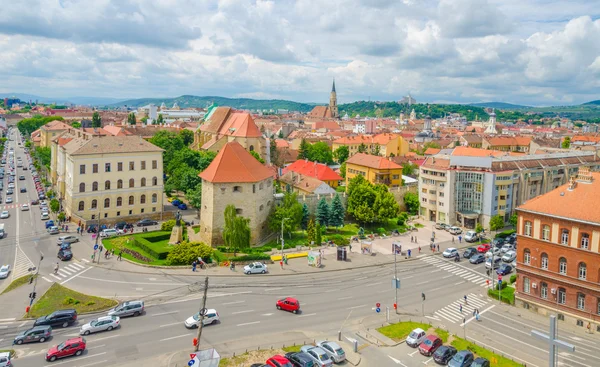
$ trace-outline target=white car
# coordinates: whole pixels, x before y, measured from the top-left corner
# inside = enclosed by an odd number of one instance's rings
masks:
[[[426,337],[426,334],[424,330],[420,328],[417,328],[412,331],[406,339],[405,341],[407,345],[414,348],[418,347],[423,341]]]
[[[4,279],[7,278],[10,272],[10,265],[2,265],[4,266],[0,267],[0,279]]]
[[[10,215],[8,211],[5,210],[0,213],[0,218],[2,219],[9,218]]]
[[[105,316],[97,319],[93,320],[88,323],[81,326],[80,335],[89,335],[89,334],[101,331],[110,331],[119,327],[120,325],[120,318],[117,316]]]
[[[500,248],[494,247],[493,247],[488,251],[486,252],[485,257],[487,258],[491,258],[492,256],[492,254],[497,257],[501,256],[501,253]]]
[[[6,201],[7,205],[8,203],[12,203],[13,201],[11,196],[7,196],[6,199],[5,203]]]
[[[24,204],[21,206],[21,210],[24,211],[29,211],[29,206],[28,204]]]
[[[507,263],[513,262],[516,258],[516,252],[511,250],[512,251],[507,251],[502,257],[502,261],[506,262]]]
[[[47,212],[43,212],[41,215],[41,220],[49,220],[50,218],[48,213]]]
[[[206,314],[203,321],[204,326],[218,323],[220,319],[218,312],[214,309],[207,309]],[[184,325],[189,329],[198,327],[200,321],[200,317],[199,313],[197,313],[185,320]]]
[[[14,189],[15,188],[15,184],[11,182],[11,183],[8,184],[8,188],[13,188]]]
[[[315,366],[324,367],[329,367],[333,365],[333,361],[331,359],[329,355],[325,350],[320,347],[315,347],[311,345],[306,345],[301,347],[300,351],[308,354],[315,363]]]
[[[450,226],[449,233],[450,233],[454,235],[458,235],[462,233],[462,229],[461,228],[456,226],[452,226],[451,228]]]
[[[479,238],[479,237],[475,231],[467,231],[464,238],[466,242],[474,242],[478,240]]]
[[[458,250],[455,248],[447,248],[443,253],[443,257],[447,258],[451,258],[456,256],[458,254]]]
[[[100,232],[100,237],[108,237],[117,236],[118,234],[117,230],[113,229],[105,229]]]
[[[268,270],[266,265],[262,263],[258,262],[253,263],[245,266],[244,269],[244,273],[247,274],[254,274],[258,273],[265,274]]]
[[[0,367],[7,367],[11,366],[11,361],[10,352],[1,352],[0,355]]]
[[[515,250],[515,246],[512,244],[507,243],[502,246],[501,251],[503,253],[505,253],[509,251],[513,251]]]

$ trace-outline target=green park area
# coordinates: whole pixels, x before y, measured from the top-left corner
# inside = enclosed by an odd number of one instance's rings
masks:
[[[18,278],[12,281],[8,286],[8,287],[3,290],[0,294],[4,294],[13,290],[21,286],[29,283],[39,275],[35,274],[33,275],[26,275]]]
[[[38,301],[34,303],[29,312],[25,317],[36,318],[49,314],[59,309],[72,308],[76,310],[79,314],[89,312],[102,311],[113,307],[117,305],[117,301],[109,299],[83,294],[62,286],[55,282]]]

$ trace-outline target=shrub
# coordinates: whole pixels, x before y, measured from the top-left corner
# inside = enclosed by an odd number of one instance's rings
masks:
[[[64,299],[63,304],[68,305],[76,305],[80,303],[80,301],[69,296]]]
[[[211,247],[203,243],[190,243],[185,241],[177,245],[175,245],[169,253],[167,257],[167,265],[191,265],[193,261],[197,260],[200,256],[205,262],[209,263],[213,250]]]
[[[168,220],[162,223],[161,226],[161,231],[172,231],[172,230],[175,225],[175,221],[176,222],[173,218],[173,220]]]
[[[169,240],[171,235],[170,233],[152,232],[148,232],[148,233],[141,235],[137,236],[137,238],[142,238],[146,240],[151,243],[155,243]]]
[[[387,233],[386,229],[382,227],[381,227],[377,229],[377,233],[380,235],[383,235]]]
[[[409,218],[409,216],[407,212],[401,212],[397,220],[397,225],[402,226],[404,226],[408,220]]]
[[[508,285],[508,284],[504,279],[501,283],[501,288],[499,289],[505,289]],[[499,285],[496,281],[494,289],[497,290],[498,290]]]
[[[94,301],[90,301],[86,303],[87,306],[91,306],[95,304],[95,302]]]
[[[516,232],[514,229],[510,229],[512,230],[507,230],[499,233],[494,237],[498,238],[505,238]]]
[[[223,253],[225,253],[229,252],[229,249],[225,246],[217,246],[217,250]]]
[[[349,238],[342,235],[336,234],[332,234],[334,235],[329,235],[326,239],[326,241],[331,241],[338,246],[347,246],[349,243]]]
[[[154,234],[152,235],[142,236],[138,236],[134,237],[134,244],[148,254],[156,259],[163,260],[167,258],[170,248],[162,248],[158,245],[153,245],[156,243],[168,240],[171,236],[168,234]]]
[[[514,293],[514,288],[507,288],[500,293],[500,297],[501,301],[509,304],[514,305],[514,298],[515,300]],[[499,292],[496,290],[488,289],[488,296],[489,296],[497,300],[499,296]]]
[[[266,254],[254,253],[255,254],[250,254],[231,258],[231,261],[245,261],[264,260],[268,260],[270,259],[270,255]]]
[[[516,274],[512,274],[510,277],[509,281],[511,285],[512,284],[515,283],[517,279],[517,275]]]

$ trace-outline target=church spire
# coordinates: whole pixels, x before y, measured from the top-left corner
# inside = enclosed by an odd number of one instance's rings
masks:
[[[332,92],[336,92],[335,83],[335,77],[333,80],[332,88]]]

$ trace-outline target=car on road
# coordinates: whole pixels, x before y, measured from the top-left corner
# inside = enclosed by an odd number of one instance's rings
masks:
[[[473,353],[467,350],[461,350],[453,356],[453,358],[448,362],[448,366],[451,367],[469,367],[472,363],[474,359],[474,357]]]
[[[469,262],[472,264],[477,264],[485,262],[486,259],[484,255],[479,253],[477,254],[476,254],[471,257],[470,256]]]
[[[490,361],[482,357],[477,357],[470,366],[471,367],[490,367]]]
[[[203,326],[217,324],[220,320],[218,312],[214,309],[207,309],[203,321]],[[184,325],[189,329],[198,327],[201,319],[200,315],[201,314],[197,313],[185,320]]]
[[[461,228],[456,226],[452,226],[448,231],[452,234],[454,235],[458,235],[462,233],[462,229]]]
[[[119,234],[117,230],[113,229],[105,229],[100,232],[100,237],[107,237],[105,238],[116,236]]]
[[[21,187],[19,191],[21,192],[19,193],[26,193],[27,191],[26,187]]]
[[[22,204],[21,207],[21,211],[29,211],[29,209],[30,209],[28,204]]]
[[[433,358],[435,362],[439,364],[446,365],[451,358],[457,353],[457,349],[451,346],[446,346],[442,345],[437,349],[433,355]]]
[[[466,258],[470,258],[474,255],[477,254],[477,249],[473,247],[468,247],[463,253],[463,257]]]
[[[81,326],[80,331],[80,335],[88,335],[92,333],[103,331],[110,331],[119,327],[120,325],[120,318],[117,316],[106,316],[96,319],[92,320],[88,323]]]
[[[56,226],[52,226],[47,229],[48,233],[52,235],[55,234],[59,234],[60,232],[59,228]]]
[[[183,203],[182,203],[177,206],[178,208],[178,209],[182,210],[186,210],[188,209],[187,204]]]
[[[442,223],[436,223],[435,225],[435,229],[440,230],[444,230],[446,226],[446,224]]]
[[[0,213],[0,217],[1,219],[5,219],[10,217],[10,215],[8,211],[5,210]]]
[[[474,231],[467,231],[464,238],[466,242],[473,243],[471,242],[476,242],[479,238],[478,234]]]
[[[273,367],[293,367],[293,365],[286,357],[279,355],[275,355],[267,360],[266,362],[266,366]]]
[[[285,354],[285,357],[291,362],[294,367],[314,367],[314,362],[312,358],[307,353],[301,352],[290,352]]]
[[[53,362],[57,359],[75,355],[76,356],[82,355],[86,348],[86,342],[85,338],[81,337],[77,337],[75,338],[69,339],[62,343],[49,349],[45,357],[47,361]]]
[[[443,257],[447,258],[451,258],[456,256],[458,254],[458,250],[455,248],[450,247],[452,248],[448,248],[442,253]]]
[[[489,244],[485,243],[487,244],[482,244],[477,247],[477,251],[480,253],[485,253],[490,250],[491,247],[490,244]]]
[[[8,276],[10,272],[10,265],[4,265],[0,267],[0,279],[6,279]]]
[[[158,223],[157,221],[148,219],[143,219],[139,221],[136,224],[137,227],[149,226],[153,225],[157,225]]]
[[[0,367],[10,367],[11,365],[11,352],[0,352]]]
[[[133,225],[125,222],[118,222],[117,224],[116,222],[115,228],[116,230],[120,230],[129,229],[133,228]]]
[[[346,360],[346,356],[344,350],[336,343],[332,341],[319,341],[315,345],[321,348],[327,353],[334,363],[340,363]]]
[[[509,243],[502,245],[501,251],[503,254],[509,251],[514,251],[515,249],[515,248],[514,244],[507,244]]]
[[[486,269],[495,269],[499,267],[500,266],[501,258],[499,257],[496,257],[492,258],[488,258],[486,261],[485,265]]]
[[[263,274],[267,273],[268,269],[267,270],[267,265],[264,264],[259,262],[255,262],[244,266],[244,273],[248,275],[249,274],[254,274],[259,273]]]
[[[35,200],[32,200],[30,204],[33,205],[39,205],[39,201],[37,199],[33,199]]]
[[[178,207],[182,202],[180,200],[176,199],[172,201],[171,202],[171,203],[173,206]]]
[[[277,310],[282,310],[294,313],[295,314],[299,312],[300,308],[300,304],[298,300],[294,298],[290,297],[288,297],[277,300],[276,305]]]
[[[516,252],[512,250],[507,252],[502,256],[502,261],[508,263],[509,263],[515,260],[516,258]]]
[[[71,250],[71,243],[70,243],[66,242],[68,243],[63,243],[58,246],[60,246],[59,250]]]
[[[144,311],[144,301],[136,300],[138,301],[130,301],[124,302],[118,305],[112,309],[108,311],[108,316],[117,316],[121,317],[130,316],[137,316],[141,315]]]
[[[333,364],[333,362],[329,356],[322,348],[309,345],[306,345],[300,348],[301,352],[307,353],[314,361],[316,366],[323,367],[331,367]]]
[[[410,333],[406,339],[406,344],[414,348],[418,347],[424,340],[426,338],[426,334],[424,330],[420,328],[416,328]]]
[[[511,273],[513,269],[511,265],[506,264],[502,264],[496,271],[498,275],[507,275]]]
[[[25,180],[25,176],[24,175],[20,175],[19,178],[19,180]]]
[[[41,215],[41,220],[49,220],[50,218],[49,213],[47,212],[42,212]],[[48,228],[48,225],[45,226]]]
[[[45,326],[37,326],[24,331],[20,333],[14,338],[13,343],[19,345],[26,343],[39,342],[44,342],[49,339],[52,335],[52,327],[47,325]]]
[[[422,355],[427,356],[431,356],[442,344],[442,340],[438,337],[434,335],[428,335],[419,346],[419,351]]]
[[[72,251],[69,249],[63,249],[61,248],[58,253],[57,256],[61,261],[67,261],[72,259],[73,255]]]
[[[50,326],[55,327],[59,326],[65,328],[74,323],[77,319],[77,311],[74,309],[64,309],[62,310],[58,310],[46,316],[43,316],[39,318],[34,322],[34,326]]]
[[[12,197],[11,196],[7,196],[6,199],[5,203],[6,201],[7,205],[8,203],[12,203],[13,201]]]
[[[78,242],[79,240],[79,238],[77,236],[73,235],[67,235],[63,236],[60,236],[57,240],[57,245],[60,245],[66,243],[71,243]]]

